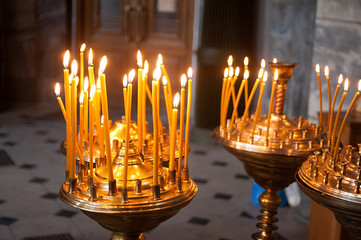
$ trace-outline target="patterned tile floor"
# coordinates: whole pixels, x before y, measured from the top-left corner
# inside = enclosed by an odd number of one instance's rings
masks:
[[[65,126],[57,109],[41,106],[14,109],[0,114],[0,239],[4,240],[23,239],[32,240],[41,239],[45,240],[52,239],[109,239],[110,233],[78,210],[63,203],[57,197],[59,188],[64,178],[65,158],[60,152],[59,145],[65,136]],[[190,161],[190,173],[200,189],[194,200],[174,217],[162,224],[154,230],[145,234],[148,240],[186,239],[191,240],[221,240],[250,239],[251,234],[256,231],[256,217],[259,212],[259,208],[253,205],[251,200],[252,180],[247,175],[239,161],[215,143],[202,144],[192,142],[191,146]],[[279,229],[277,233],[281,239],[303,240],[307,238],[307,224],[297,219],[298,210],[288,207],[279,210]]]

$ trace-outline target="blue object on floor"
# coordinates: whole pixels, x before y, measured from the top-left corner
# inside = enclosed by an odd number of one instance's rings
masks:
[[[258,199],[260,195],[264,192],[264,189],[258,185],[258,184],[254,182],[252,192],[252,203],[257,206],[259,206]],[[282,201],[280,207],[283,207],[288,205],[287,200],[284,189],[283,190],[278,191],[277,192],[281,198]]]

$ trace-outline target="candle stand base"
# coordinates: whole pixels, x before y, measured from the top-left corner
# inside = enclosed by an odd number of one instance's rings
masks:
[[[110,239],[113,240],[146,240],[146,238],[145,238],[144,234],[132,235],[126,235],[122,233],[113,232]]]

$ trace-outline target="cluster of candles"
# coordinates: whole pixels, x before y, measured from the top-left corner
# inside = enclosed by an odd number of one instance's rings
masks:
[[[66,181],[72,184],[76,183],[76,158],[78,157],[80,166],[84,166],[84,158],[87,154],[89,162],[89,178],[93,178],[96,167],[93,162],[97,157],[106,160],[108,185],[117,185],[114,176],[112,162],[112,143],[109,131],[111,126],[109,120],[105,70],[107,62],[106,55],[101,59],[97,81],[94,74],[93,55],[92,49],[89,50],[88,67],[88,76],[84,76],[84,53],[86,45],[82,44],[80,51],[80,77],[77,76],[78,68],[77,61],[73,59],[70,74],[69,69],[70,52],[66,51],[63,61],[64,69],[64,85],[65,107],[60,96],[60,83],[55,84],[55,92],[62,112],[66,122]],[[192,81],[192,69],[188,68],[188,78],[184,73],[181,77],[181,93],[174,94],[174,100],[172,105],[173,96],[171,85],[161,54],[159,54],[152,81],[151,90],[147,83],[149,66],[148,62],[144,60],[144,68],[141,54],[138,50],[137,55],[138,74],[137,111],[137,137],[136,146],[139,154],[143,155],[146,133],[146,94],[152,106],[153,126],[153,186],[159,186],[158,176],[160,156],[160,138],[164,131],[159,111],[160,97],[159,82],[163,74],[162,80],[168,120],[170,145],[169,161],[170,183],[175,183],[175,178],[181,178],[182,156],[184,156],[183,172],[188,170],[189,136]],[[125,113],[124,165],[122,175],[122,191],[127,189],[127,175],[130,141],[130,132],[133,83],[136,73],[134,69],[124,76],[123,81],[124,107]],[[180,100],[179,135],[177,142],[178,130],[177,123],[179,102]],[[179,152],[178,167],[175,163],[176,148]],[[188,81],[187,106],[185,105],[186,85]],[[109,188],[109,194],[115,195],[114,189]],[[185,124],[184,119],[185,106],[187,110]],[[79,122],[77,118],[77,110],[79,110]],[[182,138],[185,131],[185,142]],[[78,99],[77,91],[81,92]],[[99,152],[95,149],[96,145]],[[90,86],[90,94],[88,91]]]
[[[326,79],[328,92],[328,127],[327,131],[328,147],[330,147],[332,153],[334,158],[335,158],[339,151],[339,148],[336,146],[339,146],[341,139],[342,132],[345,125],[347,119],[352,109],[360,95],[361,87],[361,79],[359,80],[358,85],[358,90],[355,94],[349,106],[343,119],[336,139],[337,128],[338,122],[344,101],[346,97],[348,91],[349,85],[349,81],[346,77],[344,84],[344,91],[341,98],[335,119],[333,119],[333,116],[335,104],[339,90],[343,81],[343,75],[341,74],[339,75],[336,87],[332,101],[331,105],[331,92],[329,72],[329,67],[326,65],[324,69],[324,74]],[[317,76],[318,83],[319,89],[319,100],[320,104],[319,121],[319,126],[322,127],[322,88],[320,72],[320,68],[319,64],[316,64],[315,69]]]

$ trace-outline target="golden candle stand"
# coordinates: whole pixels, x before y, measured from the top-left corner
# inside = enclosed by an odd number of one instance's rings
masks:
[[[218,126],[214,131],[213,137],[227,150],[243,162],[246,171],[259,185],[265,189],[258,200],[261,207],[261,215],[258,216],[259,223],[257,225],[260,231],[252,235],[252,239],[279,239],[273,232],[278,228],[274,223],[279,220],[275,217],[277,210],[282,201],[276,191],[283,189],[296,180],[294,177],[295,172],[307,158],[308,155],[322,147],[324,142],[323,138],[322,129],[314,124],[310,124],[301,117],[297,120],[290,120],[283,112],[283,108],[285,99],[286,87],[296,65],[292,63],[283,63],[269,63],[273,72],[278,69],[279,76],[276,88],[277,92],[276,94],[275,111],[271,114],[269,130],[269,139],[266,139],[267,124],[268,120],[266,116],[258,120],[254,129],[254,114],[244,120],[243,132],[240,132],[242,119],[236,119],[234,129],[229,129],[228,123],[225,130]]]
[[[325,148],[308,157],[307,161],[305,161],[297,172],[296,179],[302,191],[308,195],[313,200],[319,204],[325,206],[333,212],[338,222],[346,229],[357,239],[361,239],[361,195],[360,191],[361,179],[361,145],[360,143],[358,153],[355,147],[349,145],[334,159],[330,152],[329,148]]]
[[[111,238],[112,239],[126,240],[145,239],[143,232],[149,231],[176,214],[179,210],[187,205],[194,197],[198,190],[197,185],[190,179],[177,179],[177,184],[169,182],[169,176],[170,172],[168,168],[164,167],[160,163],[159,172],[159,186],[152,186],[153,174],[153,165],[150,159],[147,160],[143,155],[138,153],[135,143],[137,126],[133,121],[131,125],[131,139],[128,163],[128,182],[126,192],[122,187],[121,172],[122,174],[124,163],[124,144],[119,142],[123,137],[125,125],[120,121],[116,121],[112,126],[110,134],[112,141],[113,171],[115,181],[109,182],[107,178],[107,168],[104,159],[100,160],[98,155],[96,162],[96,167],[94,170],[94,177],[90,177],[88,169],[88,154],[86,151],[83,156],[85,164],[84,166],[78,165],[78,174],[75,182],[64,181],[59,192],[59,198],[64,202],[78,209],[97,222],[103,227],[113,232]],[[146,156],[151,159],[151,153],[146,151],[151,151],[152,137],[149,133],[146,136],[147,141],[144,147]],[[161,153],[162,158],[168,159],[168,155],[165,151]],[[61,147],[65,153],[66,143],[63,143]],[[165,148],[168,147],[168,143],[164,142]]]

